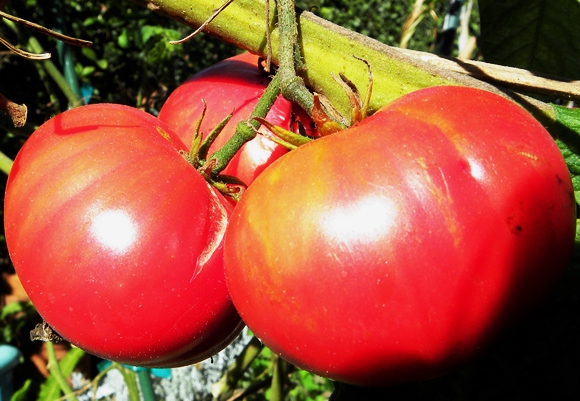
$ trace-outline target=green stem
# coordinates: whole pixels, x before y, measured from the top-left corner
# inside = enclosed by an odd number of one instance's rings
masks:
[[[47,342],[46,345],[48,356],[48,368],[51,374],[54,378],[58,384],[61,390],[69,401],[79,401],[69,385],[61,370],[60,371],[60,366],[55,353],[54,346],[53,342]]]
[[[137,382],[137,377],[135,373],[131,370],[125,367],[120,364],[114,362],[113,364],[119,371],[122,375],[127,386],[129,395],[129,401],[140,401],[140,397],[139,388]]]
[[[142,369],[137,369],[136,373],[139,383],[141,391],[144,401],[155,401],[156,399],[151,382],[150,369]]]
[[[277,0],[278,8],[279,50],[279,67],[278,74],[280,75],[281,87],[281,94],[288,100],[298,104],[306,111],[310,113],[313,106],[313,96],[306,87],[303,79],[296,75],[296,64],[295,66],[298,35],[294,0]]]
[[[0,170],[4,172],[7,176],[9,174],[13,164],[13,160],[0,151]]]
[[[252,118],[257,117],[265,118],[280,93],[280,77],[276,74],[264,92],[253,111],[250,117],[247,121],[241,121],[236,128],[236,132],[224,146],[209,157],[206,163],[217,162],[212,169],[212,175],[216,175],[220,173],[245,143],[255,138],[257,129],[259,128],[260,124]]]
[[[286,369],[285,362],[279,355],[273,354],[274,367],[272,380],[270,397],[270,401],[284,401],[284,385]]]
[[[388,46],[319,18],[309,12],[302,12],[298,18],[298,41],[307,69],[299,72],[308,87],[328,98],[341,114],[350,116],[350,106],[348,98],[340,86],[331,79],[331,74],[344,73],[359,89],[368,85],[367,71],[354,56],[366,60],[373,68],[373,91],[369,110],[371,114],[391,101],[407,93],[423,88],[438,85],[461,85],[481,88],[505,96],[506,94],[495,87],[479,80],[426,63],[419,58],[406,55],[399,49]],[[209,24],[205,31],[256,54],[266,56],[267,49],[264,25],[265,15],[265,5],[263,0],[236,0]],[[195,0],[193,7],[192,0],[130,0],[192,27],[200,26],[222,2],[221,0]],[[523,96],[515,100],[526,107],[537,119],[549,125],[555,121],[555,112],[550,105]],[[272,37],[273,62],[279,63],[278,29],[274,29]]]
[[[254,335],[240,354],[236,358],[234,362],[229,367],[223,376],[212,387],[212,393],[214,397],[214,400],[224,400],[230,397],[238,382],[245,372],[262,350],[264,346]]]

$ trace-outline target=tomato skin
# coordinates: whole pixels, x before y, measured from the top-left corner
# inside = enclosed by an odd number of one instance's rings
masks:
[[[233,116],[210,149],[210,154],[222,147],[235,132],[237,123],[249,117],[270,81],[258,68],[258,57],[249,53],[243,53],[222,61],[194,75],[173,91],[160,110],[159,118],[170,126],[189,148],[192,142],[195,126],[202,113],[204,105],[202,99],[207,102],[207,111],[200,129],[205,136],[228,115],[233,112]],[[222,173],[236,177],[248,186],[265,167],[288,151],[262,135],[258,135],[240,150]],[[291,103],[279,96],[266,118],[269,122],[285,129],[296,129],[293,114],[293,107]],[[308,133],[312,134],[312,120],[304,113],[299,113],[299,118],[308,129]],[[270,132],[264,127],[260,127],[261,132]]]
[[[544,298],[564,272],[573,246],[575,230],[575,203],[569,173],[557,146],[544,128],[520,107],[496,95],[475,89],[456,87],[434,87],[406,95],[352,128],[317,140],[289,153],[267,168],[248,189],[236,207],[225,235],[226,276],[231,297],[246,324],[266,345],[294,365],[334,380],[365,386],[385,386],[438,377],[470,360]]]
[[[5,201],[5,224],[7,245],[16,270],[26,291],[41,315],[59,334],[72,343],[100,357],[133,365],[170,366],[181,365],[204,359],[221,350],[239,333],[243,325],[230,300],[225,283],[223,267],[223,235],[231,210],[229,203],[207,183],[179,152],[187,149],[166,125],[145,112],[125,106],[102,104],[79,107],[58,115],[41,126],[27,141],[16,158],[8,180]]]

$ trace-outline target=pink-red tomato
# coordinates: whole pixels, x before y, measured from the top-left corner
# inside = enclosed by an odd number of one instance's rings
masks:
[[[7,245],[18,276],[41,316],[63,337],[79,347],[103,358],[133,365],[166,366],[184,365],[206,359],[226,346],[240,331],[243,325],[231,302],[225,283],[223,264],[223,238],[231,207],[182,156],[185,146],[167,126],[154,117],[140,110],[120,105],[103,104],[79,107],[56,116],[41,126],[26,142],[16,158],[7,183],[5,202],[5,228]]]
[[[573,246],[575,230],[575,202],[569,173],[559,150],[545,129],[519,106],[490,92],[460,87],[434,87],[406,95],[352,128],[312,142],[275,161],[254,181],[234,210],[225,238],[226,277],[232,300],[249,328],[276,353],[297,366],[335,380],[359,385],[382,386],[436,377],[468,361],[545,296],[563,273]]]
[[[196,124],[202,113],[204,105],[203,100],[207,101],[207,111],[201,126],[201,132],[206,136],[221,121],[233,111],[233,116],[210,149],[210,154],[223,146],[234,133],[238,122],[249,118],[260,97],[269,83],[270,78],[262,73],[258,67],[258,57],[249,53],[244,53],[222,61],[194,75],[173,91],[160,110],[159,118],[170,126],[189,148],[191,144]],[[236,177],[248,186],[265,167],[288,151],[262,135],[258,135],[244,146],[222,173]],[[299,118],[311,134],[312,122],[306,114],[297,110],[292,104],[280,96],[274,104],[266,118],[271,123],[286,129],[296,130],[296,122]],[[269,132],[264,126],[259,131]]]

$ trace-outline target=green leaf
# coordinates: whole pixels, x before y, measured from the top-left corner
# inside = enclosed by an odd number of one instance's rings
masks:
[[[98,22],[99,22],[99,17],[93,17],[95,16],[87,18],[83,21],[83,26],[86,27],[90,26]]]
[[[10,397],[10,401],[24,401],[30,399],[29,395],[28,393],[31,387],[32,381],[31,379],[27,379],[24,383],[21,388],[14,392],[11,398]]]
[[[95,67],[91,66],[86,66],[82,68],[80,74],[78,74],[80,78],[81,77],[86,77],[90,75],[95,71]]]
[[[155,36],[159,35],[164,36],[165,31],[170,31],[172,30],[168,29],[158,26],[143,26],[141,29],[141,38],[143,43],[145,44],[149,41],[148,40]]]
[[[108,68],[108,61],[105,59],[100,59],[102,60],[97,60],[95,61],[96,63],[99,67],[100,68],[104,70]]]
[[[16,302],[5,305],[0,311],[0,343],[3,342],[9,343],[21,335],[22,330],[29,320],[32,315],[36,315],[36,311],[31,302]]]
[[[560,150],[563,155],[571,175],[575,198],[578,204],[580,200],[580,109],[563,107],[561,106],[553,105],[555,112],[557,124],[556,129],[550,132],[555,136],[556,142]],[[577,247],[580,247],[580,220],[577,220],[575,241]]]
[[[580,30],[576,29],[580,18],[580,0],[506,0],[502,1],[488,0],[479,0],[481,28],[481,48],[485,61],[574,79],[580,79]]]
[[[123,29],[121,35],[120,34],[117,40],[117,42],[118,46],[123,49],[127,49],[129,46],[129,38],[128,34],[127,29]]]
[[[95,51],[91,48],[89,47],[80,48],[83,55],[87,58],[92,61],[96,61],[97,60],[97,56]]]
[[[13,315],[17,313],[25,311],[27,308],[25,303],[17,302],[12,302],[14,303],[5,304],[0,311],[0,320],[5,320],[8,316]]]
[[[553,105],[558,125],[555,130],[556,142],[564,157],[572,178],[572,181],[575,193],[580,193],[580,109],[575,109]],[[577,195],[576,199],[579,199]]]

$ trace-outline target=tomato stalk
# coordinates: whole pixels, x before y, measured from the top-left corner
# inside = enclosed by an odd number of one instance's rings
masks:
[[[272,358],[274,365],[272,380],[270,397],[270,401],[284,401],[284,387],[285,365],[285,361],[279,356],[273,353]]]
[[[369,115],[402,95],[427,87],[439,85],[456,85],[480,88],[506,97],[506,93],[485,82],[423,61],[419,55],[410,55],[399,49],[381,43],[326,21],[308,12],[301,12],[298,17],[299,41],[304,63],[309,68],[298,71],[307,86],[328,98],[342,115],[350,114],[350,104],[341,87],[329,77],[333,74],[343,73],[358,87],[365,87],[368,78],[367,72],[353,56],[366,60],[373,68],[374,88],[369,107]],[[236,0],[208,25],[205,31],[252,53],[266,56],[266,33],[264,29],[265,9],[263,0]],[[130,0],[190,26],[200,26],[220,3],[216,0],[196,0],[193,7],[191,0]],[[521,104],[548,128],[553,128],[556,114],[550,105],[525,96],[515,95],[514,100]],[[272,62],[280,64],[280,52],[278,38],[280,34],[280,27],[272,30]],[[271,19],[269,26],[275,25]]]
[[[129,398],[130,401],[140,401],[139,389],[137,381],[137,375],[131,369],[127,368],[122,365],[118,363],[114,362],[113,364],[122,375],[126,385],[127,385]]]
[[[261,123],[261,119],[265,118],[280,93],[288,100],[301,106],[307,113],[311,114],[314,105],[312,93],[307,88],[303,79],[296,74],[296,60],[300,58],[297,52],[298,34],[294,0],[278,0],[278,17],[280,58],[278,70],[262,96],[248,120],[240,122],[237,126],[236,133],[224,147],[213,154],[208,159],[206,163],[212,166],[212,175],[216,175],[224,169],[237,152],[245,143],[254,138]]]
[[[51,374],[54,378],[58,384],[61,390],[66,396],[69,401],[79,401],[69,385],[60,368],[59,363],[57,359],[53,342],[46,342],[46,346],[48,357],[48,368]]]
[[[303,79],[296,74],[296,69],[295,62],[300,55],[296,53],[297,49],[298,33],[294,0],[277,0],[278,10],[279,50],[279,68],[277,73],[280,77],[280,90],[285,99],[298,104],[308,113],[311,114],[313,106],[313,95],[306,87]]]
[[[212,154],[207,160],[202,167],[211,165],[212,176],[216,176],[226,167],[229,162],[243,145],[255,137],[260,124],[255,118],[265,118],[268,112],[271,108],[280,93],[280,77],[276,74],[260,98],[249,119],[241,122],[237,124],[236,132],[228,142],[221,148]]]
[[[229,399],[238,382],[252,363],[264,348],[264,345],[254,335],[246,346],[229,367],[223,376],[212,387],[212,393],[215,400],[222,400]]]

